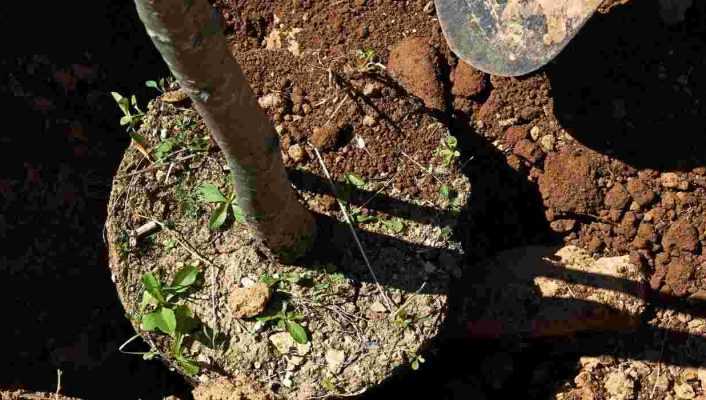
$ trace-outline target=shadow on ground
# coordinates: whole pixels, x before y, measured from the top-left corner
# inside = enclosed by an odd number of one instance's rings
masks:
[[[577,140],[588,147],[621,160],[636,168],[675,169],[686,170],[706,164],[706,101],[706,59],[704,59],[706,26],[703,22],[706,17],[703,4],[696,4],[689,10],[683,23],[668,28],[659,16],[658,2],[633,1],[628,4],[614,9],[609,15],[596,15],[547,70],[553,89],[556,113],[562,125]]]
[[[130,2],[100,0],[79,4],[7,2],[0,5],[0,29],[3,39],[3,52],[0,56],[0,93],[2,97],[4,127],[0,133],[0,292],[5,315],[0,335],[4,347],[0,351],[0,388],[19,387],[53,393],[57,383],[57,369],[61,369],[63,393],[89,399],[160,399],[172,393],[188,393],[182,379],[158,362],[146,362],[138,357],[120,354],[116,348],[134,333],[125,316],[110,277],[102,234],[112,176],[129,141],[117,122],[120,116],[108,92],[136,93],[141,100],[146,98],[145,80],[164,76],[165,70],[139,24]]]

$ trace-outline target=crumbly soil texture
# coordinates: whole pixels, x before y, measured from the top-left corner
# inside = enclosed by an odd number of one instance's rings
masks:
[[[559,379],[548,362],[521,360],[511,351],[488,357],[480,364],[499,373],[452,378],[442,391],[449,399],[462,393],[506,393],[518,376],[540,390],[532,395],[570,399],[696,398],[706,391],[703,365],[705,326],[694,316],[706,297],[706,271],[703,249],[706,244],[706,146],[702,133],[706,125],[706,66],[703,58],[706,11],[702,3],[669,11],[667,3],[609,1],[557,60],[539,72],[520,78],[491,77],[463,64],[447,49],[431,2],[377,0],[268,2],[215,0],[223,15],[232,49],[279,134],[285,163],[303,202],[332,225],[331,247],[344,250],[307,265],[280,266],[258,254],[246,229],[233,220],[215,233],[207,228],[211,205],[199,204],[192,196],[194,187],[210,181],[229,191],[221,156],[210,141],[205,152],[189,150],[207,133],[190,105],[153,100],[141,130],[148,151],[181,134],[180,143],[161,165],[152,166],[134,145],[128,151],[115,180],[108,227],[115,281],[133,318],[142,292],[141,275],[151,270],[168,281],[181,264],[201,262],[204,287],[190,305],[203,323],[228,337],[216,351],[196,341],[188,349],[202,367],[199,376],[242,373],[278,395],[307,397],[335,393],[355,393],[380,381],[399,366],[410,364],[443,324],[449,280],[463,273],[472,279],[476,262],[498,251],[532,243],[562,242],[580,247],[594,256],[629,256],[651,286],[645,328],[630,336],[583,338],[577,349],[612,355],[581,358]],[[276,271],[306,275],[312,285],[288,284],[274,293],[304,315],[312,345],[280,352],[271,337],[283,332],[229,317],[226,298],[231,288],[246,285]],[[385,296],[378,289],[346,227],[311,143],[321,147],[323,160],[341,191],[350,172],[365,181],[346,200],[359,215],[372,217],[357,227]],[[152,219],[173,224],[135,247],[128,246],[129,232]],[[442,151],[449,135],[456,136],[463,155],[446,163]],[[405,304],[411,323],[395,323],[395,310]],[[146,334],[160,350],[168,346],[158,335]]]

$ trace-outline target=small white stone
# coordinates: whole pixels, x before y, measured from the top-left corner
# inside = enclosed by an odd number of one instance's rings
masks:
[[[342,350],[330,349],[326,352],[325,357],[329,371],[333,373],[338,373],[342,367],[345,360],[345,354]]]
[[[552,135],[544,135],[540,140],[540,145],[545,151],[549,152],[554,150],[556,140],[554,136]]]
[[[303,161],[306,157],[306,153],[301,145],[297,144],[295,144],[290,146],[287,153],[290,158],[295,162]]]
[[[270,342],[271,342],[280,354],[287,354],[292,347],[293,347],[295,342],[291,336],[288,332],[279,332],[274,334],[269,337]]]
[[[666,172],[668,173],[662,173],[660,177],[660,181],[663,187],[668,188],[676,188],[679,184],[679,177],[676,173],[670,172]]]
[[[387,310],[383,304],[378,301],[372,303],[370,307],[371,311],[379,313],[383,313],[387,312]]]
[[[258,98],[258,102],[261,107],[266,109],[275,107],[279,106],[282,102],[282,97],[275,93],[271,93]]]
[[[533,141],[537,141],[538,140],[540,136],[541,130],[538,126],[533,126],[530,130],[530,136]]]

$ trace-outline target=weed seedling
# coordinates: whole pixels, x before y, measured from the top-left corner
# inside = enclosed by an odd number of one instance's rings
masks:
[[[444,167],[449,167],[454,161],[460,157],[460,153],[457,149],[458,144],[457,139],[453,136],[448,136],[441,142],[439,146],[436,150],[436,155],[441,156]]]
[[[398,218],[394,218],[390,219],[380,219],[380,221],[386,229],[398,234],[402,232],[404,230],[405,226],[402,220]]]
[[[171,79],[165,80],[165,78],[161,78],[159,81],[151,80],[149,80],[145,82],[145,86],[157,90],[160,94],[166,92],[166,89],[169,84]]]
[[[357,50],[356,54],[358,58],[359,62],[357,67],[360,72],[370,72],[376,69],[384,70],[387,68],[382,64],[380,63],[378,58],[374,49],[361,49]]]
[[[203,202],[217,204],[217,206],[209,220],[209,228],[213,230],[219,229],[226,221],[229,211],[231,209],[235,220],[240,223],[246,223],[245,215],[240,207],[237,205],[234,191],[227,195],[222,193],[214,183],[203,183],[197,190],[199,199]]]
[[[256,317],[257,322],[264,325],[269,324],[273,324],[279,329],[287,331],[295,342],[301,344],[305,344],[309,342],[309,337],[304,327],[297,322],[303,320],[304,316],[299,313],[291,312],[287,312],[288,304],[285,300],[282,304],[281,310],[275,314],[271,315]]]
[[[195,266],[187,265],[177,272],[171,284],[167,286],[161,282],[150,272],[144,274],[142,281],[144,288],[143,297],[140,306],[140,325],[143,330],[151,332],[159,332],[169,335],[173,340],[170,350],[170,354],[176,362],[187,374],[192,375],[198,373],[198,365],[186,355],[183,346],[184,339],[198,327],[199,323],[194,317],[192,311],[186,306],[177,302],[187,296],[189,292],[195,285],[199,276],[199,271]],[[142,354],[144,359],[151,359],[159,354],[153,349]],[[120,349],[130,342],[133,338],[124,344]]]
[[[120,126],[128,126],[128,132],[134,132],[144,116],[144,112],[139,107],[135,95],[132,95],[129,99],[116,92],[111,92],[112,97],[116,102],[123,114],[120,120]]]
[[[425,363],[425,359],[420,355],[416,354],[412,354],[410,357],[410,365],[413,371],[414,370],[418,370],[421,364]]]

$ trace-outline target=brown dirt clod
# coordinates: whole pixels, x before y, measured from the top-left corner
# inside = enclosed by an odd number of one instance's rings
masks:
[[[459,61],[451,76],[451,81],[453,82],[452,93],[454,96],[469,97],[473,97],[478,95],[485,91],[488,85],[488,79],[486,74],[474,68],[463,61]]]
[[[679,250],[688,252],[692,252],[696,251],[698,244],[698,231],[692,226],[688,220],[683,219],[679,219],[670,226],[667,231],[662,240],[662,245],[666,252],[670,253],[673,250]]]
[[[545,159],[544,168],[545,172],[539,179],[539,188],[546,206],[555,209],[559,212],[578,213],[593,213],[600,202],[600,195],[595,183],[597,163],[593,156],[588,151],[575,151],[565,150],[558,153],[552,153]]]
[[[694,266],[690,263],[683,260],[672,260],[668,265],[665,277],[665,282],[675,296],[685,296],[688,292],[690,280],[694,272]]]
[[[630,200],[630,195],[623,185],[619,183],[615,183],[606,194],[604,201],[606,206],[612,209],[617,209],[621,210],[627,206]]]
[[[331,125],[327,124],[326,126],[314,128],[310,140],[313,145],[319,150],[324,151],[334,149],[340,141],[341,137],[342,129],[338,126]]]
[[[429,45],[425,39],[420,37],[409,37],[398,42],[391,51],[387,67],[390,74],[408,91],[422,100],[427,108],[444,111],[446,107],[442,83],[439,79],[440,73],[440,63],[438,55],[435,49]]]
[[[235,318],[250,318],[260,314],[264,311],[271,296],[270,288],[264,283],[257,283],[251,287],[241,288],[234,288],[231,292],[229,298],[229,305],[232,313]]]
[[[631,195],[635,202],[641,206],[645,206],[650,204],[656,199],[656,195],[652,189],[643,181],[639,179],[630,179],[627,184],[627,190]]]

